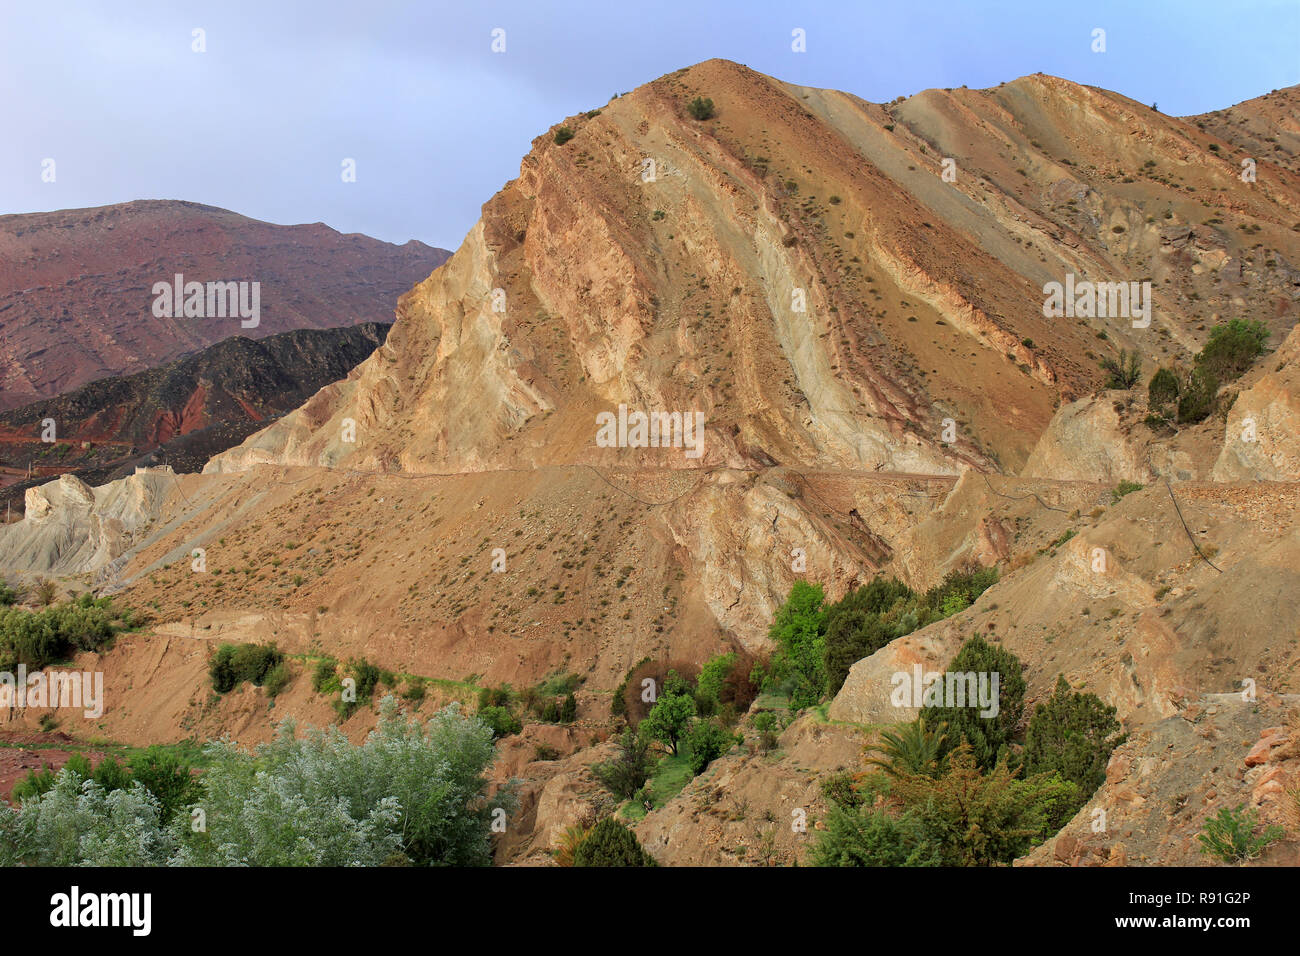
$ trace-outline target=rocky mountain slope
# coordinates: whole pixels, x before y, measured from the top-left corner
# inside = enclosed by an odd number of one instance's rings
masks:
[[[220,208],[179,201],[137,201],[95,208],[0,216],[0,411],[65,392],[96,379],[142,371],[236,335],[258,338],[299,328],[323,329],[365,322],[390,322],[396,298],[439,266],[450,253],[413,240],[399,247],[357,234],[341,234],[322,224],[283,226],[257,221]],[[239,317],[159,317],[154,310],[154,283],[172,283],[178,273],[188,282],[260,282],[259,324],[245,327]]]
[[[883,705],[893,672],[920,663],[942,669],[965,637],[985,633],[1024,660],[1031,702],[1049,694],[1058,674],[1114,704],[1133,740],[1094,801],[1111,808],[1184,796],[1196,810],[1269,798],[1300,782],[1294,761],[1279,755],[1269,789],[1242,766],[1263,732],[1286,726],[1300,670],[1296,401],[1300,180],[1287,163],[1257,156],[1255,182],[1242,180],[1235,141],[1108,92],[1037,74],[987,90],[930,91],[886,105],[787,84],[716,59],[663,77],[542,135],[448,263],[402,296],[389,338],[349,374],[190,476],[146,471],[94,490],[67,478],[29,492],[26,520],[0,531],[0,569],[120,589],[156,623],[96,661],[132,702],[106,711],[93,733],[138,740],[271,732],[271,709],[255,690],[211,701],[201,663],[213,643],[273,640],[291,654],[360,657],[436,681],[443,699],[488,685],[529,686],[559,672],[580,677],[578,722],[568,729],[533,723],[503,746],[498,775],[522,779],[520,811],[500,858],[544,863],[562,828],[605,806],[588,767],[608,755],[612,694],[639,659],[698,663],[723,650],[768,653],[771,618],[798,578],[821,582],[832,599],[884,572],[923,590],[959,566],[998,566],[1001,578],[971,607],[858,661],[836,699],[791,723],[773,753],[757,751],[754,736],[637,824],[643,843],[666,864],[804,861],[809,838],[781,825],[799,808],[817,831],[820,775],[853,767],[882,725],[906,718]],[[1224,392],[1223,411],[1184,429],[1146,426],[1145,388],[1104,390],[1098,360],[1136,350],[1144,384],[1158,364],[1189,364],[1214,325],[1233,317],[1263,321],[1271,350]],[[1042,851],[1038,861],[1127,861],[1183,861],[1191,814],[1127,813],[1106,838]],[[1143,315],[1044,317],[1046,285],[1150,281],[1154,308]],[[600,441],[600,414],[703,413],[703,446]],[[329,719],[303,669],[273,711]],[[1209,708],[1249,677],[1260,686],[1259,713]],[[1255,419],[1259,448],[1239,449],[1245,414]],[[697,96],[712,99],[714,116],[697,120],[687,107]],[[344,727],[361,736],[374,719],[362,709]],[[1202,739],[1171,761],[1168,746]]]
[[[61,473],[72,473],[94,485],[131,474],[137,466],[164,462],[180,472],[199,471],[211,456],[226,449],[346,374],[380,345],[391,326],[374,322],[336,329],[292,331],[256,340],[237,335],[182,359],[134,375],[104,378],[54,398],[0,413],[0,467],[14,483],[0,489],[0,504],[11,500],[21,514],[23,492]],[[48,421],[54,421],[54,441],[41,440]],[[30,463],[35,478],[21,477]]]

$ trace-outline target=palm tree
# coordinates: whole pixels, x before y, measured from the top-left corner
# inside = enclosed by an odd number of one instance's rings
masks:
[[[879,768],[890,776],[921,775],[936,777],[943,772],[946,761],[943,745],[947,735],[944,731],[944,725],[937,731],[927,729],[924,718],[919,717],[913,723],[906,725],[899,731],[882,731],[880,744],[868,749],[883,756],[867,758],[867,764]]]

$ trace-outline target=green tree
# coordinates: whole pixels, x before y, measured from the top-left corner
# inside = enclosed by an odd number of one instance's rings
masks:
[[[1152,378],[1148,386],[1148,401],[1151,409],[1157,411],[1162,410],[1172,405],[1178,400],[1180,385],[1178,377],[1172,369],[1162,367],[1158,369]]]
[[[789,694],[791,710],[796,710],[818,703],[826,687],[824,637],[827,615],[824,605],[824,594],[821,586],[799,580],[794,583],[789,598],[777,613],[768,635],[777,646],[765,684],[772,685]]]
[[[694,119],[702,121],[712,118],[715,114],[715,110],[713,102],[710,98],[705,98],[698,96],[688,104],[688,110],[690,114]]]
[[[598,822],[588,833],[573,853],[573,866],[578,867],[638,867],[657,866],[657,862],[641,847],[633,831],[612,817],[608,817]]]
[[[1206,366],[1198,365],[1184,379],[1180,384],[1177,412],[1178,422],[1191,424],[1202,421],[1210,415],[1215,405],[1219,382],[1214,373]]]
[[[924,826],[916,814],[910,811],[895,815],[883,810],[867,810],[835,805],[827,816],[825,824],[810,852],[810,860],[816,867],[913,867],[942,865],[943,848],[929,839]]]
[[[968,745],[962,745],[951,754],[947,772],[936,778],[925,775],[902,775],[893,781],[893,791],[916,816],[928,839],[941,847],[942,865],[983,866],[1009,863],[1060,829],[1077,804],[1077,786],[1054,775],[1040,775],[1028,780],[1018,780],[1003,756],[987,773],[982,773]]]
[[[693,697],[684,693],[666,693],[660,696],[648,715],[641,723],[639,731],[667,745],[674,756],[678,753],[678,744],[689,728],[691,720],[696,716],[696,709]]]
[[[1136,350],[1132,353],[1122,349],[1117,358],[1106,357],[1100,360],[1100,367],[1107,373],[1106,388],[1111,389],[1130,389],[1139,381],[1141,373],[1141,362],[1140,357]]]
[[[1249,368],[1256,358],[1264,352],[1269,333],[1266,325],[1260,320],[1231,319],[1228,323],[1215,326],[1211,331],[1206,344],[1196,358],[1198,366],[1203,367],[1219,381],[1236,379]]]
[[[685,741],[689,756],[689,763],[692,774],[696,776],[703,772],[712,761],[726,754],[737,741],[736,735],[729,732],[714,719],[695,720],[686,735]]]
[[[622,799],[629,799],[644,786],[652,771],[654,760],[650,753],[650,743],[648,739],[626,727],[619,739],[619,751],[611,760],[593,765],[591,769],[596,778],[612,793]]]
[[[825,654],[824,668],[826,679],[825,691],[827,696],[834,696],[841,688],[853,664],[885,646],[893,639],[893,635],[879,614],[862,608],[852,608],[844,612],[832,614],[829,619],[824,640]]]
[[[1023,713],[1026,684],[1022,673],[1023,665],[1014,654],[975,635],[965,642],[947,669],[948,674],[974,674],[992,684],[992,676],[997,674],[998,694],[996,713],[986,717],[981,715],[982,708],[977,702],[968,701],[966,706],[926,706],[920,712],[927,726],[946,733],[945,749],[950,752],[964,741],[969,744],[977,766],[990,770],[997,762],[1000,754],[1009,753],[1009,747]]]
[[[711,716],[718,708],[724,684],[735,664],[736,654],[732,652],[716,656],[705,663],[697,680],[695,695],[699,712],[705,716]]]
[[[1027,732],[1023,760],[1026,774],[1055,773],[1079,786],[1082,805],[1105,780],[1106,767],[1113,751],[1124,739],[1115,710],[1093,694],[1073,692],[1063,675],[1059,675],[1053,695],[1034,710]]]
[[[909,775],[940,776],[946,769],[947,757],[944,746],[947,734],[927,727],[923,716],[895,731],[882,731],[879,744],[871,749],[882,755],[868,759],[868,765],[878,767],[891,777]]]

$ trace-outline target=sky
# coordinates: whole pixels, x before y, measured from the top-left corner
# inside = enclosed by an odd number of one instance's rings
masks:
[[[470,0],[460,3],[330,0],[220,0],[216,2],[0,0],[0,214],[84,207],[140,199],[185,199],[277,223],[317,222],[399,243],[413,238],[454,250],[478,218],[481,205],[514,176],[533,139],[567,116],[604,105],[612,96],[691,63],[722,56],[794,84],[844,89],[874,102],[937,87],[986,87],[1039,71],[1117,91],[1175,116],[1208,112],[1300,81],[1300,0],[1124,0],[1086,4],[1053,0],[1017,2],[693,0],[567,2]],[[504,30],[504,52],[493,52],[493,30]],[[791,49],[795,29],[804,31],[806,51]],[[1105,30],[1105,52],[1093,51],[1096,29]],[[343,163],[355,161],[355,182],[344,182]]]

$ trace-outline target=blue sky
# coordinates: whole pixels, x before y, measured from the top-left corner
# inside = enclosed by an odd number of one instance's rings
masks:
[[[788,81],[847,90],[876,102],[934,87],[987,87],[1038,70],[1112,89],[1175,115],[1206,112],[1300,81],[1300,0],[1064,3],[1053,0],[1026,2],[706,2],[433,2],[225,0],[218,2],[7,2],[0,12],[0,89],[4,132],[0,144],[0,214],[89,206],[142,198],[188,199],[278,223],[320,222],[399,243],[411,238],[454,249],[477,218],[481,204],[515,174],[532,138],[563,118],[674,69],[715,56],[729,58]],[[344,157],[357,160],[357,181],[345,184],[339,175]],[[806,30],[807,53],[791,52],[791,30]],[[506,30],[506,52],[491,52],[492,29]],[[1092,30],[1106,30],[1106,53],[1092,53]],[[55,182],[42,182],[42,160],[55,159]],[[192,52],[195,28],[205,31],[206,53]]]

